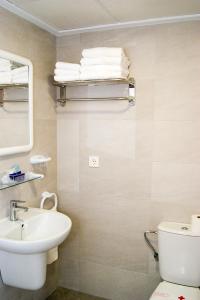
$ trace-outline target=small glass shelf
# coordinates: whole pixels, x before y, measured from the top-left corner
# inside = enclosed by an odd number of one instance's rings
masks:
[[[42,174],[38,174],[31,172],[27,172],[25,175],[25,176],[24,180],[20,181],[10,180],[11,181],[7,184],[2,184],[4,183],[0,182],[0,190],[6,189],[12,187],[28,182],[38,179],[43,179],[44,177],[44,175]]]

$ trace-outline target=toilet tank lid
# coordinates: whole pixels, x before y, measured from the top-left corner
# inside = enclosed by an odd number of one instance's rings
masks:
[[[191,226],[192,225],[183,223],[169,222],[161,222],[158,226],[158,230],[161,231],[177,234],[181,235],[198,236],[199,236],[191,231]]]
[[[200,292],[199,288],[189,287],[171,283],[169,282],[164,281],[160,283],[152,295],[150,299],[151,300],[181,300],[179,299],[186,300],[199,300],[200,298]]]

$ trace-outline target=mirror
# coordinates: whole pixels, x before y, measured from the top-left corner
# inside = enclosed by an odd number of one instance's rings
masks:
[[[0,129],[0,156],[24,152],[31,150],[33,143],[33,85],[32,81],[33,75],[33,69],[31,61],[27,59],[5,51],[0,50]]]

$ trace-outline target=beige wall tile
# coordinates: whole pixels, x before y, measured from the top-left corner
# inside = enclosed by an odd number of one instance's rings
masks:
[[[80,189],[81,197],[84,197],[84,199],[100,199],[105,202],[114,201],[111,199],[117,199],[117,201],[132,201],[131,199],[139,198],[140,199],[147,199],[150,195],[150,183],[149,176],[151,172],[151,166],[143,163],[132,163],[128,160],[120,160],[117,166],[112,159],[104,159],[102,163],[102,167],[97,170],[95,169],[90,169],[87,165],[86,161],[84,161],[84,168],[82,165],[82,169],[80,177]],[[117,170],[112,173],[111,174],[111,170]]]
[[[175,203],[183,203],[185,204],[189,202],[195,204],[199,202],[200,185],[199,184],[200,168],[200,164],[189,164],[167,163],[153,163],[152,173],[152,193],[151,197],[156,201],[161,202],[165,201],[171,203],[172,206]]]
[[[16,199],[26,200],[28,206],[38,207],[41,196],[41,192],[45,190],[56,191],[57,187],[56,154],[56,117],[54,103],[54,92],[52,87],[48,81],[49,76],[53,71],[56,55],[55,42],[55,38],[51,35],[11,13],[0,8],[0,39],[1,49],[6,50],[15,54],[26,57],[32,61],[33,65],[34,79],[33,83],[34,91],[33,101],[34,111],[34,148],[28,153],[24,153],[0,158],[1,164],[1,171],[8,170],[13,163],[19,163],[24,170],[31,170],[32,168],[29,162],[30,155],[39,154],[48,154],[52,157],[52,161],[46,169],[39,170],[46,175],[43,180],[19,186],[5,191],[1,191],[0,200],[0,217],[2,218],[8,215],[9,209],[9,200]],[[43,288],[36,292],[25,291],[4,286],[0,287],[0,298],[5,300],[16,299],[34,299],[43,300],[51,294],[57,285],[57,277],[56,268],[52,265],[48,274],[47,282]]]
[[[108,266],[104,264],[98,264],[88,261],[80,261],[80,291],[93,295],[109,299],[114,299],[114,294],[115,296],[117,292],[116,289],[115,272],[115,268]]]
[[[131,159],[135,157],[135,124],[134,120],[115,120],[117,121],[109,120],[105,120],[94,120],[85,122],[84,126],[81,127],[81,135],[80,139],[81,145],[80,144],[81,150],[86,148],[92,154],[93,152],[97,153],[98,152],[106,156],[115,157],[119,159]]]
[[[79,262],[78,260],[74,260],[66,258],[65,259],[59,260],[59,262],[58,285],[62,287],[68,287],[69,289],[78,290],[80,289],[80,285],[79,280],[80,282],[79,275],[80,271]]]
[[[159,223],[165,221],[176,221],[184,223],[190,223],[191,221],[191,215],[200,213],[200,208],[198,202],[193,203],[193,202],[189,200],[189,201],[182,203],[182,200],[177,203],[173,202],[173,210],[171,202],[163,201],[161,202],[152,200],[150,205],[151,205],[149,221],[149,226],[152,230],[156,230]]]
[[[92,261],[92,262],[115,267],[142,273],[147,273],[148,269],[148,256],[146,247],[143,240],[142,231],[138,232],[134,231],[132,236],[122,235],[121,232],[117,233],[102,231],[95,228],[91,229],[89,228],[90,226],[81,227],[80,242],[80,259]]]
[[[66,120],[62,118],[58,118],[58,133],[57,137],[58,149],[59,149],[58,154],[58,181],[59,191],[64,189],[70,192],[79,192],[79,120]]]
[[[118,268],[114,268],[106,265],[98,264],[88,261],[80,261],[80,290],[87,293],[102,297],[107,297],[107,299],[119,300],[123,299],[134,300],[142,299],[147,300],[150,296],[155,288],[158,284],[161,279],[154,276],[150,276],[143,274]]]
[[[153,79],[137,78],[136,92],[136,96],[137,102],[135,107],[137,120],[142,120],[146,122],[149,121],[153,120],[154,116],[154,104],[155,86],[155,82]]]
[[[199,65],[200,59],[199,22],[186,22],[188,23],[168,24],[143,28],[133,28],[81,34],[57,39],[57,58],[79,63],[82,49],[101,46],[123,47],[131,61],[130,74],[136,78],[136,106],[129,107],[126,102],[83,102],[69,103],[63,108],[57,108],[59,128],[58,133],[59,139],[58,148],[59,158],[58,167],[59,177],[58,188],[60,192],[60,207],[71,215],[74,220],[76,229],[72,236],[72,240],[76,235],[79,246],[74,246],[74,252],[78,248],[80,269],[76,275],[80,278],[80,291],[110,299],[137,300],[148,299],[160,280],[157,265],[143,239],[143,232],[147,229],[156,229],[159,222],[163,220],[189,222],[191,214],[199,211],[198,201],[200,196],[199,179],[200,175],[199,162],[200,145],[199,140]],[[81,97],[118,94],[126,92],[121,88],[92,88],[70,89],[70,95]],[[100,157],[100,168],[92,169],[88,167],[88,155],[96,155]],[[62,247],[62,253],[71,253],[71,245]]]
[[[199,45],[199,41],[197,41],[196,37],[199,33],[199,29],[198,22],[192,22],[190,23],[184,23],[179,25],[173,24],[170,26],[158,26],[155,28],[156,40],[156,60],[157,62],[155,68],[156,74],[156,78],[161,76],[165,77],[171,75],[177,75],[183,72],[187,72],[197,68],[197,61],[199,61],[199,56],[198,51]]]
[[[200,155],[199,151],[200,147],[200,130],[199,132],[200,125],[200,121],[161,121],[154,123],[154,140],[153,161],[158,162],[164,162],[187,163],[200,163]]]
[[[157,121],[197,121],[199,118],[200,106],[199,102],[200,90],[198,79],[198,75],[200,70],[197,64],[195,69],[190,71],[185,72],[177,71],[177,74],[163,77],[162,76],[156,79],[155,84],[155,98],[154,119]],[[190,82],[188,82],[188,78],[190,78]]]

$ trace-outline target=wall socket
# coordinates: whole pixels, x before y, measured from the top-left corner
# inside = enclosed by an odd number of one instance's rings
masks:
[[[89,156],[89,167],[96,168],[100,167],[99,166],[99,157],[97,156]]]

